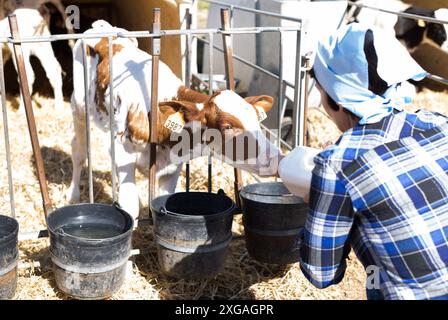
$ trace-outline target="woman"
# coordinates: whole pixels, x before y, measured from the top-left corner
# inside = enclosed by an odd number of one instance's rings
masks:
[[[310,192],[310,210],[302,237],[301,252],[301,267],[306,277],[317,287],[323,288],[342,281],[346,266],[345,261],[352,247],[368,273],[367,294],[369,299],[448,299],[448,146],[448,127],[444,116],[424,111],[409,113],[403,110],[403,106],[411,102],[411,95],[403,84],[407,79],[420,80],[427,75],[397,40],[380,30],[355,23],[343,27],[319,44],[313,70],[325,110],[343,133],[337,142],[316,156]]]

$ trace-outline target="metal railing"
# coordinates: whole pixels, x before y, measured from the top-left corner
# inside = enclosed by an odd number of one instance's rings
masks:
[[[60,34],[48,36],[18,37],[4,37],[0,38],[0,44],[11,43],[19,47],[23,44],[28,43],[51,42],[73,40],[81,40],[83,58],[82,59],[84,79],[85,101],[86,143],[88,175],[88,182],[89,202],[94,203],[93,168],[93,160],[91,156],[91,116],[90,104],[88,100],[88,94],[90,85],[89,80],[89,72],[87,64],[87,46],[85,40],[90,39],[107,38],[108,42],[109,58],[112,62],[112,46],[114,37],[123,38],[151,38],[153,41],[164,37],[177,36],[184,36],[190,38],[205,35],[209,43],[213,43],[213,38],[218,35],[228,35],[253,34],[271,32],[277,33],[294,32],[299,35],[302,31],[300,26],[292,27],[258,27],[232,28],[225,30],[220,28],[189,30],[162,30],[154,32],[147,31],[121,32],[109,32],[89,34]],[[8,172],[11,210],[11,215],[16,216],[15,208],[12,168],[8,129],[8,123],[6,99],[6,90],[4,84],[4,70],[0,65],[0,93],[2,96],[2,104],[4,131]],[[115,127],[115,122],[113,110],[115,109],[113,96],[114,80],[114,68],[113,63],[109,63],[109,70],[110,75],[109,92],[110,97],[109,106],[109,120],[111,151],[112,193],[113,202],[117,200],[117,196],[115,156],[115,140],[116,136]],[[24,232],[19,235],[19,240],[32,239],[40,237],[47,236],[47,231],[38,231]],[[213,85],[213,47],[210,49],[211,57],[210,62],[209,83]],[[3,59],[3,53],[0,51],[0,64]],[[297,87],[297,85],[287,83],[292,87]],[[281,77],[279,77],[279,81],[283,84]],[[211,175],[211,168],[209,168],[209,175]],[[141,221],[144,225],[148,221]],[[229,60],[233,60],[231,56]],[[299,46],[300,42],[296,44]]]
[[[284,46],[283,43],[283,32],[279,32],[279,73],[275,74],[268,70],[237,55],[233,55],[234,59],[278,81],[278,121],[277,125],[278,129],[278,133],[273,135],[276,137],[278,147],[282,145],[291,150],[298,145],[304,145],[306,133],[305,130],[307,120],[303,118],[306,112],[305,94],[303,90],[307,71],[304,65],[305,58],[302,51],[303,47],[302,43],[303,39],[303,26],[302,19],[253,8],[246,7],[215,0],[200,0],[200,1],[230,9],[231,25],[233,28],[234,12],[239,11],[254,14],[256,18],[260,16],[265,16],[296,23],[300,29],[297,33],[296,44],[296,59],[295,64],[296,68],[295,73],[296,77],[294,83],[289,82],[283,78],[283,62],[282,55]],[[292,146],[281,138],[281,128],[286,109],[286,101],[284,95],[284,86],[288,86],[294,89],[292,124]],[[213,45],[216,50],[223,52],[223,48]],[[268,129],[265,125],[261,124],[263,129]],[[198,40],[211,44],[199,38]],[[254,5],[259,2],[255,0]]]

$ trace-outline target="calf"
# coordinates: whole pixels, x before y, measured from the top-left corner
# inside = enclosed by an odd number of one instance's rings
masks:
[[[413,49],[420,45],[423,41],[428,39],[438,45],[444,50],[448,50],[448,40],[447,36],[448,32],[448,25],[446,25],[436,23],[426,22],[422,20],[417,20],[399,17],[395,26],[396,37],[406,45],[408,49]],[[429,17],[436,18],[440,20],[448,20],[448,9],[431,10],[413,7],[410,7],[403,12],[413,14]]]
[[[35,78],[34,72],[30,62],[30,56],[33,55],[39,59],[46,73],[54,92],[55,102],[55,107],[59,110],[63,108],[62,77],[62,69],[56,58],[50,42],[40,42],[38,43],[24,43],[22,47],[29,88],[32,89]],[[21,37],[34,36],[49,36],[50,32],[45,21],[37,10],[31,9],[18,9],[14,11],[17,17],[18,26]],[[10,37],[11,35],[8,18],[5,18],[0,21],[0,37]],[[4,58],[4,62],[10,59],[13,51],[13,45],[10,43],[3,45]],[[17,69],[16,61],[13,59],[14,65]]]
[[[113,38],[113,62],[109,61],[108,39],[85,39],[88,49],[87,64],[89,71],[89,81],[88,103],[95,122],[102,130],[109,130],[109,113],[114,112],[114,122],[116,154],[116,164],[119,188],[119,201],[122,207],[136,219],[139,211],[138,193],[135,183],[135,168],[148,175],[150,129],[148,115],[150,103],[151,56],[138,48],[135,39],[125,38]],[[272,107],[272,98],[266,96],[252,97],[245,100],[232,91],[219,92],[210,97],[185,88],[167,65],[161,62],[159,69],[159,106],[157,136],[157,163],[158,195],[174,192],[180,172],[182,163],[174,159],[172,151],[176,143],[172,142],[173,127],[166,124],[177,116],[183,127],[194,130],[195,125],[215,129],[227,140],[243,132],[261,132],[258,118]],[[85,107],[84,103],[85,95],[83,81],[83,53],[81,42],[77,41],[74,47],[74,91],[72,97],[72,104],[75,134],[72,144],[73,175],[67,198],[72,202],[79,201],[80,192],[79,188],[81,169],[86,159]],[[125,30],[113,27],[105,21],[97,21],[86,33],[116,31]],[[268,148],[263,149],[260,159],[268,162],[279,155],[278,149],[268,144]],[[113,90],[114,94],[113,98],[114,110],[110,110],[109,89],[110,80],[109,63],[113,63],[114,73]],[[257,162],[254,167],[260,166]]]

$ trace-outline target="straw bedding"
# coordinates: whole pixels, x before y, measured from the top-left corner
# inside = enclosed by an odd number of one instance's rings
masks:
[[[110,299],[365,299],[364,287],[365,273],[362,266],[353,254],[350,255],[345,278],[340,284],[323,290],[316,289],[304,278],[298,264],[279,266],[262,264],[248,256],[243,239],[239,239],[232,242],[224,271],[214,278],[202,281],[188,281],[171,279],[161,273],[158,266],[156,250],[151,227],[147,226],[136,230],[133,237],[134,248],[140,250],[140,254],[132,257],[129,266],[129,273],[123,288]],[[73,128],[69,102],[63,112],[54,113],[53,100],[34,95],[35,113],[51,198],[56,208],[66,204],[64,196],[70,182],[71,173],[70,146]],[[44,229],[44,222],[38,183],[33,165],[32,152],[28,134],[24,110],[17,110],[18,97],[8,97],[8,109],[17,218],[22,232]],[[68,298],[56,288],[48,252],[48,238],[20,242],[21,265],[16,299],[64,299]],[[111,203],[110,162],[108,154],[108,136],[92,126],[92,138],[94,166],[94,193],[96,202]],[[323,143],[337,139],[339,132],[321,110],[313,109],[309,111],[310,145],[316,147]],[[447,114],[448,92],[433,92],[426,89],[420,93],[411,109],[420,106]],[[233,198],[233,169],[214,159],[213,190],[222,189]],[[4,140],[2,135],[0,142],[0,214],[9,214],[9,200]],[[191,188],[197,190],[207,190],[207,158],[201,158],[192,162]],[[137,178],[143,216],[148,216],[147,199],[147,180],[138,173]],[[243,231],[241,216],[236,216],[233,226],[234,235],[241,235]],[[88,201],[86,172],[82,178],[82,201]],[[243,173],[244,184],[256,182],[253,177]],[[184,190],[186,177],[182,176],[178,184],[178,190]],[[3,134],[3,123],[0,129]]]

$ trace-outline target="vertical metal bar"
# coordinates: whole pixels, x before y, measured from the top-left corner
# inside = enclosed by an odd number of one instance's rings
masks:
[[[21,92],[23,97],[31,142],[36,164],[36,168],[43,202],[43,210],[46,218],[47,217],[52,208],[49,196],[43,160],[39,143],[38,136],[32,105],[31,95],[26,72],[21,43],[14,43],[13,47],[17,66],[20,83]],[[18,27],[16,14],[12,14],[8,16],[12,36],[14,40],[20,40],[20,36]]]
[[[114,89],[113,85],[114,81],[113,64],[113,38],[108,36],[109,63],[109,73],[110,77],[109,90],[109,100],[110,98],[109,107],[109,123],[110,129],[111,151],[111,159],[112,191],[112,198],[114,202],[117,201],[116,188],[116,176],[115,153],[115,124],[114,117],[115,113],[114,98]]]
[[[186,41],[185,64],[185,84],[187,88],[190,88],[191,84],[191,35],[187,33],[186,37]],[[186,161],[186,192],[190,192],[191,175],[190,177],[191,173],[190,161]],[[191,29],[191,15],[189,7],[188,9],[187,7],[185,15],[186,23],[186,29],[189,30]]]
[[[308,87],[309,89],[310,75],[309,73],[310,69],[310,56],[306,55],[304,59],[305,61],[305,67],[304,74],[305,72],[304,88],[305,86],[304,95],[304,104],[303,108],[304,110],[303,115],[304,113],[303,120],[303,146],[307,146],[308,142],[307,138],[308,132],[308,104],[309,92]]]
[[[4,135],[6,154],[6,158],[8,174],[9,195],[10,201],[10,209],[11,215],[14,219],[16,217],[15,212],[15,206],[14,189],[12,173],[12,167],[10,146],[9,135],[9,131],[7,113],[6,94],[4,72],[4,68],[3,53],[0,49],[0,83],[1,95],[2,111],[3,125]]]
[[[160,37],[152,37],[152,65],[151,88],[151,111],[149,116],[150,120],[150,158],[149,191],[149,200],[151,201],[155,198],[156,192],[155,188],[156,168],[157,124],[158,122],[158,95],[159,61],[160,49],[161,41]],[[160,33],[161,23],[160,8],[153,8],[153,18],[152,33],[156,34]]]
[[[232,40],[231,35],[227,34],[223,34],[223,43],[225,62],[225,66],[227,78],[227,88],[230,90],[234,90],[234,78],[233,59]],[[239,191],[242,186],[242,181],[241,170],[234,168],[234,182],[235,202],[238,208],[241,208],[241,205],[239,195]],[[221,9],[221,22],[223,30],[228,30],[230,27],[230,13],[229,9]]]
[[[300,110],[300,91],[302,90],[301,81],[301,74],[302,70],[301,66],[302,60],[301,61],[302,53],[301,49],[302,35],[302,29],[297,31],[296,49],[295,74],[294,90],[293,113],[292,138],[292,146],[293,148],[297,147],[300,143],[301,138],[299,134]]]
[[[280,31],[279,34],[279,69],[278,90],[279,90],[278,95],[278,123],[277,144],[278,148],[281,148],[281,132],[283,116],[284,116],[283,111],[283,99],[284,101],[283,92],[283,40],[283,36],[284,36],[282,31]]]
[[[89,94],[89,76],[87,62],[87,46],[84,39],[82,39],[83,61],[84,81],[85,103],[86,139],[87,147],[88,173],[89,197],[89,202],[94,204],[93,180],[92,160],[91,153],[91,138],[90,117]]]
[[[208,37],[209,39],[209,96],[212,96],[214,92],[213,87],[213,74],[214,72],[213,68],[214,60],[214,50],[213,46],[214,42],[214,37],[213,33],[209,33]],[[210,194],[213,190],[212,183],[212,176],[213,172],[212,163],[212,156],[213,155],[209,154],[208,159],[208,191]]]

